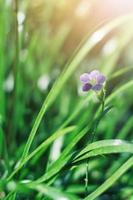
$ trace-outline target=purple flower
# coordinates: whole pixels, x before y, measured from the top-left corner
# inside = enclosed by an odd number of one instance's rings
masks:
[[[94,70],[89,73],[85,73],[80,76],[80,79],[83,84],[82,90],[86,92],[90,90],[91,89],[95,91],[99,91],[101,90],[106,79],[104,75],[102,74],[97,70]]]

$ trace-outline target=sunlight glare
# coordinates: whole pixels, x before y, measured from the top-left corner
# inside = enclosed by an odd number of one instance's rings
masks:
[[[87,0],[85,0],[81,2],[77,7],[76,11],[76,15],[79,17],[83,17],[87,14],[88,14],[90,10],[90,6],[91,6],[89,1]]]

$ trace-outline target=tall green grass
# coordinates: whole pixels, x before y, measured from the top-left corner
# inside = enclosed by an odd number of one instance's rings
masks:
[[[36,31],[30,32],[30,25],[28,21],[28,13],[26,13],[24,25],[22,32],[18,32],[18,28],[17,13],[13,14],[13,9],[11,5],[7,5],[4,1],[0,1],[0,7],[1,11],[0,18],[0,95],[0,159],[0,198],[5,200],[24,199],[53,199],[57,200],[62,198],[67,199],[86,199],[90,200],[95,199],[132,199],[133,193],[131,189],[133,185],[131,180],[133,160],[133,147],[131,131],[132,127],[132,93],[133,79],[132,81],[133,68],[128,63],[129,47],[132,40],[133,30],[131,26],[133,21],[133,16],[129,15],[121,16],[111,21],[105,23],[95,28],[80,44],[67,62],[62,54],[62,49],[65,41],[69,35],[72,28],[72,23],[67,23],[66,28],[63,23],[56,34],[50,39],[45,29],[46,37],[42,39],[42,35]],[[101,114],[101,105],[96,98],[95,94],[91,92],[83,96],[78,93],[79,77],[80,73],[97,68],[107,75],[105,107]],[[49,87],[43,92],[36,87],[39,76],[48,74],[50,81]],[[100,62],[100,66],[91,67],[89,59],[92,52],[100,44],[100,52],[96,57],[96,62]],[[116,40],[116,47],[111,53],[102,55],[104,45],[108,45],[109,40]],[[14,74],[14,88],[10,91],[5,90],[5,84],[10,74]],[[86,194],[85,187],[86,162],[88,162],[88,189]],[[50,20],[53,14],[50,12],[48,17],[45,22],[50,29],[51,25]],[[80,67],[84,61],[88,61],[88,68],[82,69]],[[63,60],[59,62],[60,68],[56,65],[59,58]],[[56,67],[60,74],[53,73]],[[11,29],[15,26],[16,34]],[[130,27],[130,32],[123,27]],[[12,48],[8,50],[7,42]],[[94,141],[91,139],[95,131]],[[15,42],[9,42],[9,37]],[[44,50],[45,58],[41,55]],[[16,11],[20,10],[20,4]],[[31,37],[26,36],[31,33]],[[3,53],[6,49],[7,54]],[[8,10],[10,15],[6,14]],[[9,33],[8,37],[4,37]],[[56,154],[56,158],[52,157]],[[45,49],[48,48],[49,52]]]

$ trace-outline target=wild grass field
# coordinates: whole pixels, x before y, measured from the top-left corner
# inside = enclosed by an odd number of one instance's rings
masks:
[[[133,2],[130,0],[118,0],[116,1],[106,0],[0,0],[0,199],[5,200],[106,200],[133,200],[133,83]]]

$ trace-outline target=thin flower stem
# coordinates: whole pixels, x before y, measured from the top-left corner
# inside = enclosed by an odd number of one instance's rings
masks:
[[[101,105],[102,107],[101,112],[103,113],[104,112],[105,104],[106,91],[104,87],[102,90],[102,96]]]
[[[100,115],[102,115],[104,111],[105,107],[105,103],[106,91],[104,87],[101,92],[101,97],[98,96],[98,98],[101,104],[101,111]],[[86,195],[88,195],[88,184],[89,170],[89,160],[87,160],[86,165],[86,172],[85,183],[85,187]],[[91,142],[89,143],[93,143],[97,129],[97,125],[98,127],[97,123],[96,126],[95,126],[93,131],[92,134]]]

